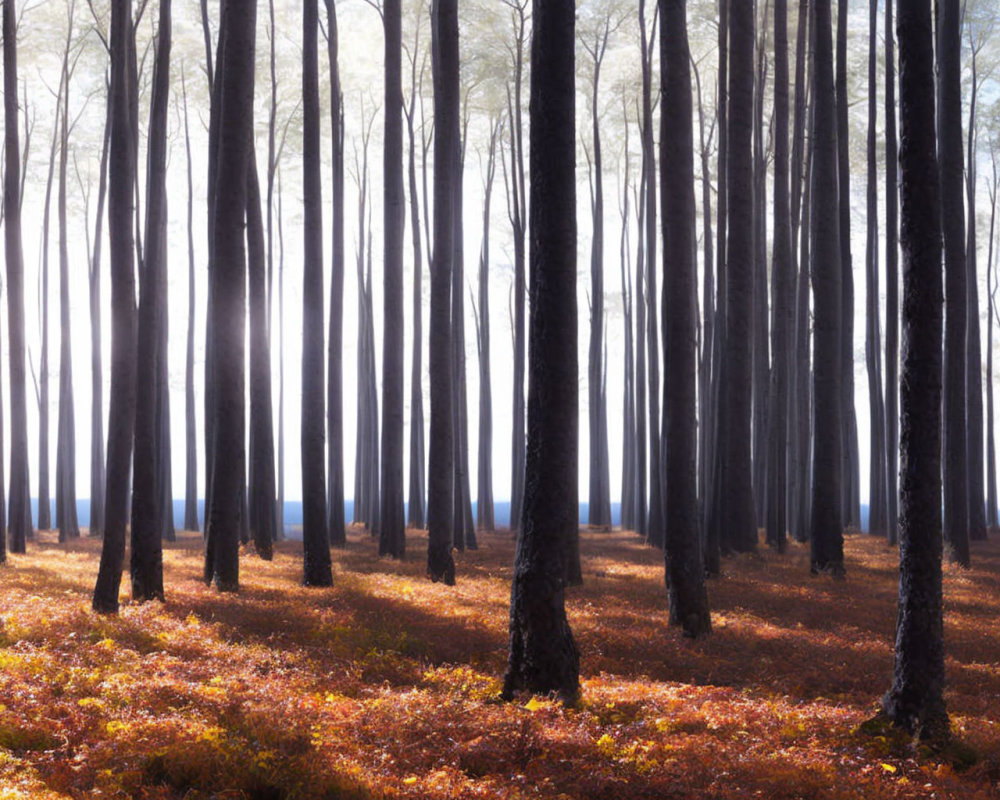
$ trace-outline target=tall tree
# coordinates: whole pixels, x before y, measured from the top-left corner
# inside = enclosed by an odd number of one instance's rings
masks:
[[[383,256],[384,260],[382,389],[381,498],[379,554],[402,559],[405,554],[405,529],[403,475],[404,342],[403,337],[404,302],[402,273],[405,206],[403,185],[402,94],[402,17],[400,0],[384,0],[383,16],[385,39],[383,183]]]
[[[944,669],[941,560],[942,548],[941,453],[942,311],[941,240],[938,167],[935,137],[934,62],[931,13],[929,0],[899,0],[898,15],[900,62],[900,104],[902,131],[900,154],[902,210],[901,238],[904,276],[902,381],[901,385],[900,584],[892,687],[882,700],[883,711],[895,725],[924,739],[948,736],[948,718],[943,696]]]
[[[841,456],[843,467],[841,490],[843,495],[843,524],[852,529],[860,528],[860,475],[857,425],[854,398],[854,285],[850,230],[851,224],[849,134],[849,102],[847,76],[847,56],[848,0],[838,0],[838,21],[836,39],[836,118],[839,201],[839,229],[842,299],[840,308],[842,320],[840,328],[841,344],[841,421],[843,441]]]
[[[100,566],[93,599],[94,611],[117,614],[120,584],[124,558],[136,393],[136,321],[132,216],[135,161],[131,121],[131,96],[133,89],[129,67],[132,31],[132,0],[114,0],[111,6],[111,64],[110,97],[112,119],[108,169],[108,205],[112,302],[111,381],[109,418],[116,422],[109,427],[105,505],[105,530]]]
[[[577,363],[574,37],[575,7],[573,0],[533,0],[530,153],[531,312],[528,435],[524,512],[517,547],[511,596],[509,654],[502,695],[509,700],[518,688],[540,693],[557,692],[564,702],[574,703],[579,693],[579,657],[565,613],[564,596],[578,525],[578,370]]]
[[[792,320],[794,297],[794,276],[792,262],[792,235],[789,193],[789,76],[787,22],[787,0],[775,0],[774,7],[774,212],[774,232],[772,278],[773,293],[772,314],[772,345],[773,359],[771,367],[768,406],[767,496],[766,541],[780,552],[785,549],[787,531],[788,483],[787,449],[790,414],[788,376],[790,372]]]
[[[343,422],[343,295],[345,262],[344,253],[344,117],[339,69],[339,38],[335,0],[325,0],[327,15],[327,43],[330,77],[330,111],[332,131],[331,136],[332,227],[331,236],[332,262],[331,278],[327,389],[328,467],[328,525],[331,544],[339,547],[346,544],[344,493],[343,450],[344,439]]]
[[[665,355],[663,425],[666,453],[666,572],[671,622],[682,627],[686,636],[695,637],[709,633],[711,628],[701,551],[697,497],[696,322],[697,275],[696,264],[693,126],[671,124],[665,115],[661,116],[660,161],[662,199],[664,350]],[[686,0],[660,0],[660,51],[662,106],[679,120],[692,119],[692,104]]]
[[[182,82],[185,146],[187,174],[187,225],[188,247],[188,321],[186,345],[185,386],[185,496],[184,529],[199,531],[197,488],[197,451],[194,379],[195,329],[195,266],[193,216],[193,174],[186,87],[186,81],[182,70]]]
[[[895,31],[893,24],[893,0],[886,0],[884,28],[885,50],[885,92],[886,232],[885,236],[886,258],[886,367],[885,374],[886,460],[887,540],[893,546],[898,539],[898,396],[899,313],[898,240],[899,227],[898,216],[898,154],[896,108]]]
[[[828,571],[837,578],[843,575],[843,463],[841,452],[844,443],[841,382],[843,274],[840,252],[838,182],[837,105],[834,93],[831,0],[816,0],[813,6],[813,105],[811,129],[812,156],[810,233],[811,243],[811,268],[814,302],[813,438],[811,523],[810,527],[812,572]]]
[[[329,548],[326,496],[323,341],[323,246],[318,69],[318,0],[307,0],[303,5],[303,63],[302,82],[303,104],[304,236],[302,394],[301,456],[302,460],[303,502],[304,582],[307,586],[328,586],[332,584],[332,572]]]
[[[986,523],[988,531],[994,529],[998,526],[998,515],[996,463],[996,449],[993,413],[994,409],[993,376],[993,326],[996,314],[995,294],[996,286],[994,259],[994,236],[996,224],[997,197],[1000,186],[1000,177],[997,173],[995,145],[991,143],[992,178],[989,188],[989,195],[991,210],[986,278],[988,311],[987,318],[986,386],[986,445],[987,449],[986,464],[987,480],[986,484],[987,502]]]
[[[160,332],[164,310],[161,290],[165,289],[167,193],[166,182],[167,160],[167,118],[169,102],[171,37],[171,2],[161,0],[150,114],[147,160],[145,240],[145,255],[140,267],[140,289],[137,352],[135,430],[133,469],[133,493],[131,509],[131,573],[133,598],[138,602],[164,598],[160,521],[162,495],[157,472],[159,457],[157,426],[159,398],[158,385],[159,360],[166,357],[160,349]]]
[[[869,512],[869,533],[884,534],[887,525],[885,488],[886,472],[885,441],[885,413],[882,389],[881,356],[881,328],[879,316],[878,200],[877,173],[877,2],[869,4],[868,111],[867,154],[867,235],[865,261],[866,267],[866,338],[865,350],[869,387],[870,451]]]
[[[457,0],[432,0],[432,42],[434,93],[434,250],[431,268],[430,356],[430,442],[428,476],[428,577],[453,585],[455,578],[455,568],[451,552],[453,547],[454,483],[453,410],[451,320],[453,242],[455,222],[454,193],[459,151],[459,68]]]
[[[753,264],[752,132],[753,124],[753,66],[755,21],[752,3],[734,2],[729,7],[730,38],[728,168],[728,231],[726,273],[727,290],[726,357],[726,424],[725,477],[722,490],[727,496],[725,503],[725,525],[730,547],[738,552],[755,550],[757,542],[757,530],[752,487],[751,428],[751,399]]]
[[[937,65],[937,130],[941,193],[941,226],[943,232],[945,267],[944,427],[943,434],[944,536],[950,559],[965,566],[969,565],[969,500],[966,414],[967,410],[967,285],[964,194],[964,154],[961,112],[961,69],[960,0],[941,0],[936,3]]]

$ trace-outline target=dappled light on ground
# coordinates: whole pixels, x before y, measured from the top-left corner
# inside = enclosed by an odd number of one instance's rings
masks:
[[[95,615],[89,608],[99,549],[91,539],[61,546],[45,535],[0,570],[0,798],[40,797],[239,798],[696,798],[991,798],[1000,793],[1000,545],[977,545],[971,572],[945,567],[947,696],[954,734],[977,755],[963,760],[921,749],[887,731],[860,730],[890,682],[896,597],[896,555],[879,540],[859,535],[847,539],[848,580],[809,577],[807,549],[793,544],[783,557],[767,551],[723,561],[724,576],[709,583],[714,634],[694,643],[667,625],[662,556],[627,533],[583,533],[584,585],[569,592],[569,613],[581,654],[582,701],[574,710],[539,697],[505,705],[496,701],[504,668],[513,541],[507,534],[480,535],[480,550],[457,555],[458,586],[450,588],[423,579],[426,538],[410,531],[408,562],[378,560],[375,541],[355,529],[345,551],[334,553],[334,588],[301,588],[300,544],[281,544],[271,564],[244,553],[239,595],[221,594],[201,584],[201,539],[190,534],[165,549],[166,604],[124,605],[118,618]]]

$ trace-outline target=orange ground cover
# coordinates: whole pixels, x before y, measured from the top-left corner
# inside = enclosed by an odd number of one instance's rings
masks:
[[[508,705],[495,701],[506,656],[506,624],[513,544],[506,534],[482,535],[480,551],[458,555],[458,586],[431,585],[423,577],[425,537],[411,534],[409,562],[380,561],[367,534],[353,530],[346,552],[334,553],[334,588],[310,591],[300,587],[300,547],[283,543],[272,564],[244,555],[240,595],[221,595],[200,583],[200,539],[188,534],[166,551],[167,604],[125,605],[119,618],[98,616],[88,609],[99,545],[86,539],[65,547],[44,536],[0,571],[0,798],[447,798],[987,798],[1000,796],[1000,545],[976,546],[972,571],[946,568],[947,700],[957,738],[976,752],[975,764],[922,750],[886,730],[859,730],[889,683],[895,610],[895,554],[877,540],[855,535],[847,542],[848,580],[808,577],[806,550],[794,544],[785,557],[766,552],[724,561],[725,576],[710,583],[714,635],[692,643],[667,626],[661,557],[627,533],[583,534],[585,586],[570,592],[570,616],[581,653],[583,701],[571,711],[539,697]]]

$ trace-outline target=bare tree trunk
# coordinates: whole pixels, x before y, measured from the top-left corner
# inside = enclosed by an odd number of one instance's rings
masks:
[[[112,341],[111,382],[109,418],[115,420],[115,426],[109,426],[107,469],[105,533],[98,576],[93,599],[94,611],[117,614],[120,583],[124,558],[128,505],[129,479],[135,413],[136,323],[132,213],[135,163],[130,119],[132,87],[129,66],[131,26],[131,0],[114,0],[111,7],[111,66],[110,97],[112,121],[108,170],[108,203],[112,292]]]
[[[195,265],[193,219],[193,179],[186,85],[182,74],[182,86],[184,109],[184,123],[187,178],[188,290],[188,320],[186,350],[185,389],[185,501],[184,526],[186,530],[199,530],[197,487],[197,459],[196,416],[194,384],[195,330]]]
[[[899,392],[898,369],[899,338],[898,267],[898,155],[896,118],[895,35],[893,23],[893,0],[886,0],[884,29],[886,74],[885,81],[886,201],[886,374],[886,446],[887,539],[890,545],[895,545],[898,537],[898,510],[899,506],[898,485],[898,400]]]
[[[987,514],[986,523],[988,531],[996,528],[998,524],[997,482],[996,467],[996,451],[993,413],[994,409],[993,392],[993,325],[996,313],[996,305],[995,301],[996,285],[994,261],[994,240],[997,207],[998,181],[995,150],[991,147],[991,159],[993,166],[992,182],[989,189],[989,194],[991,209],[987,269],[988,314],[987,318],[986,393],[987,408],[986,417],[986,435],[987,457],[986,463],[987,483],[986,487],[987,499]]]
[[[332,584],[329,532],[327,526],[323,346],[323,251],[317,34],[318,30],[318,0],[306,0],[303,6],[303,86],[304,252],[303,302],[302,411],[301,446],[303,490],[304,583],[309,586],[328,586]]]

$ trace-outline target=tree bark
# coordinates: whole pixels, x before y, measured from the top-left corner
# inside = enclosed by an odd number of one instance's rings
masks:
[[[109,426],[105,512],[105,532],[99,571],[93,598],[93,610],[103,613],[117,613],[120,584],[124,558],[136,393],[136,321],[132,214],[135,162],[130,117],[132,87],[129,68],[130,38],[132,34],[131,0],[114,0],[111,9],[111,68],[110,97],[112,121],[108,168],[108,205],[112,293],[111,381],[109,419],[115,420],[114,426]]]
[[[195,264],[193,218],[193,175],[186,89],[186,83],[182,77],[182,85],[184,112],[185,148],[187,172],[188,296],[188,320],[186,350],[185,389],[185,495],[184,529],[199,531],[197,485],[197,461],[196,414],[194,384],[195,335]]]
[[[941,244],[938,165],[935,140],[934,63],[930,3],[925,0],[900,0],[898,20],[902,141],[900,153],[904,290],[901,401],[900,576],[893,685],[882,701],[883,710],[895,725],[923,739],[948,737],[948,718],[943,697],[944,673],[941,559],[942,550],[941,453],[942,309]]]
[[[893,23],[893,0],[886,0],[884,26],[886,75],[885,79],[886,205],[886,393],[885,405],[886,425],[886,462],[887,540],[890,545],[895,545],[898,538],[899,497],[898,492],[898,356],[899,352],[898,255],[898,153],[896,115],[895,34]]]
[[[308,586],[328,586],[332,584],[332,575],[327,524],[323,344],[323,243],[317,36],[318,32],[318,0],[306,0],[303,6],[303,105],[304,233],[302,395],[301,449],[303,489],[304,584]]]
[[[577,476],[578,437],[576,273],[574,31],[575,3],[571,0],[533,0],[530,154],[531,308],[528,438],[524,513],[517,548],[511,597],[509,655],[502,696],[509,700],[518,688],[540,693],[557,692],[565,703],[575,703],[579,693],[579,657],[565,613],[564,594],[579,517]]]

